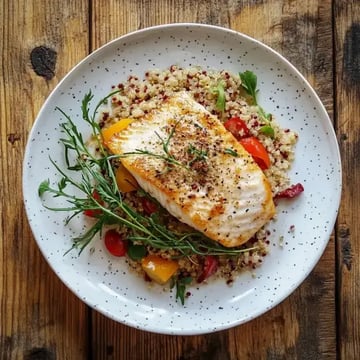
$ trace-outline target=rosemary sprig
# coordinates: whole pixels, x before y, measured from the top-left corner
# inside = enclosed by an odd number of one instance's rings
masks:
[[[188,170],[190,169],[184,164],[178,161],[172,156],[168,156],[167,154],[163,155],[161,154],[157,154],[145,149],[144,150],[140,149],[135,149],[135,151],[131,152],[126,152],[117,156],[120,158],[127,157],[133,155],[144,155],[164,160],[167,164],[169,164],[179,166]]]
[[[190,143],[187,149],[188,154],[192,155],[193,157],[193,158],[189,163],[188,165],[190,166],[194,163],[198,161],[206,161],[208,156],[208,154],[206,150],[203,150],[201,147],[200,149],[191,144]]]
[[[226,148],[225,150],[224,148],[224,153],[227,154],[232,155],[230,156],[238,157],[239,155],[236,151],[230,148]]]
[[[241,253],[257,249],[257,247],[247,248],[227,248],[207,238],[201,232],[179,233],[170,230],[164,225],[159,223],[155,216],[148,217],[138,212],[123,201],[122,195],[118,188],[112,164],[114,156],[107,153],[101,142],[100,128],[96,122],[96,113],[107,98],[113,95],[113,93],[101,100],[95,108],[94,113],[90,115],[89,108],[93,96],[90,91],[84,98],[82,104],[82,112],[83,118],[91,127],[93,137],[97,140],[100,157],[94,155],[85,143],[81,134],[72,120],[64,111],[58,109],[67,121],[60,126],[67,138],[61,139],[65,150],[66,170],[62,169],[56,162],[50,159],[51,162],[62,177],[55,186],[51,186],[49,180],[43,181],[39,186],[38,192],[40,197],[49,192],[54,197],[60,197],[66,200],[68,206],[54,208],[45,206],[50,210],[72,212],[74,213],[66,220],[66,225],[77,215],[89,209],[99,212],[95,224],[88,229],[82,234],[75,238],[73,246],[69,251],[75,248],[81,253],[91,241],[103,228],[107,223],[117,223],[127,228],[129,232],[128,240],[134,242],[140,241],[145,245],[149,245],[157,249],[176,250],[183,256],[188,256],[192,254],[207,255],[237,255]],[[168,152],[169,142],[174,131],[174,127],[168,139],[162,142],[164,151]],[[75,171],[81,174],[81,180],[75,179],[70,173]],[[82,196],[76,195],[80,192]]]

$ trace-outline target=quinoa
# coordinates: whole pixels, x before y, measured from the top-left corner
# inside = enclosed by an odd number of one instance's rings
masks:
[[[158,108],[175,92],[185,90],[200,104],[223,122],[233,117],[240,117],[246,124],[250,134],[258,139],[265,146],[270,158],[271,166],[263,172],[269,181],[274,196],[279,192],[289,187],[290,181],[287,173],[290,168],[294,158],[294,146],[297,140],[297,134],[291,130],[280,128],[272,114],[269,121],[259,114],[259,108],[241,86],[241,78],[227,71],[204,70],[199,67],[183,68],[173,65],[166,70],[154,69],[147,71],[143,77],[132,75],[125,82],[113,85],[113,90],[120,90],[111,97],[111,111],[104,112],[99,122],[101,128],[106,128],[124,118],[140,119],[153,110]],[[219,256],[216,276],[224,279],[230,285],[238,273],[245,270],[253,270],[260,266],[269,250],[269,231],[262,227],[244,246],[257,249],[246,251],[236,256]],[[187,257],[180,257],[178,252],[171,250],[160,250],[147,246],[147,254],[156,255],[166,259],[177,258],[179,266],[178,277],[190,277],[197,280],[204,268],[204,257],[195,254]],[[136,210],[142,213],[146,213],[143,203],[144,193],[137,191],[124,194],[124,200]],[[182,223],[162,209],[161,214],[169,229],[180,230],[191,230],[188,226]],[[225,93],[225,108],[223,112],[216,107],[217,95],[213,90],[219,83],[223,82]],[[132,260],[128,258],[129,267],[145,276],[139,260]],[[273,137],[264,134],[260,129],[270,123],[274,133]],[[122,234],[126,235],[126,230],[122,229]]]

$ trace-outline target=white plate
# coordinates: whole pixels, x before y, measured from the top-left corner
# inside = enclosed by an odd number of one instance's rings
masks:
[[[23,181],[24,199],[28,217],[35,238],[44,256],[61,280],[81,299],[93,308],[115,320],[136,328],[154,332],[173,334],[198,334],[221,330],[246,322],[262,314],[280,302],[296,289],[317,263],[327,244],[335,222],[341,191],[341,168],[338,146],[332,125],[320,100],[301,74],[284,58],[263,44],[237,32],[213,26],[194,24],[172,24],[145,29],[126,35],[107,44],[83,60],[61,81],[44,104],[29,136],[24,162]],[[49,160],[49,156],[61,164],[63,160],[63,151],[59,141],[60,135],[59,124],[64,120],[55,109],[56,105],[69,113],[86,136],[90,132],[81,119],[80,104],[85,93],[92,89],[96,99],[100,99],[110,91],[112,85],[126,80],[129,74],[143,75],[149,68],[166,68],[173,64],[182,66],[199,65],[207,69],[226,69],[232,72],[251,70],[258,74],[261,105],[269,112],[274,113],[279,123],[298,132],[299,140],[296,149],[296,159],[290,174],[293,183],[302,182],[306,191],[294,201],[283,201],[278,208],[278,220],[271,225],[273,229],[271,252],[254,278],[250,273],[241,274],[231,288],[221,281],[190,289],[191,295],[183,306],[173,300],[175,295],[156,286],[151,288],[140,278],[129,272],[123,260],[112,257],[105,251],[101,241],[94,241],[95,251],[92,255],[87,248],[79,258],[75,252],[62,256],[71,245],[71,238],[87,226],[83,219],[79,219],[69,227],[63,226],[66,214],[46,210],[37,194],[39,183],[48,177],[53,183],[59,178]],[[279,246],[279,236],[284,236],[284,247]],[[290,225],[295,225],[295,233],[289,233]]]

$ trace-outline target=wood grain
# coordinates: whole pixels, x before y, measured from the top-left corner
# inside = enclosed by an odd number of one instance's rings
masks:
[[[88,53],[88,10],[86,1],[50,1],[2,1],[0,5],[0,16],[1,20],[0,35],[2,52],[0,94],[1,141],[0,156],[1,161],[0,170],[1,185],[0,190],[1,212],[0,271],[0,359],[64,359],[85,358],[87,346],[87,308],[71,294],[54,274],[40,253],[31,234],[23,208],[21,192],[21,172],[24,149],[29,131],[42,103],[56,84],[72,66]],[[56,61],[56,65],[52,72],[46,72],[47,65]],[[33,71],[30,54],[37,46],[32,59],[39,76]],[[76,47],[72,46],[76,40]]]
[[[358,359],[360,352],[360,266],[357,260],[360,249],[360,227],[358,219],[360,172],[359,162],[360,154],[360,3],[356,0],[104,0],[53,1],[36,0],[0,1],[0,40],[2,52],[0,87],[0,206],[1,212],[0,235],[0,359],[178,359],[267,359]],[[133,329],[115,322],[88,308],[69,291],[54,274],[37,248],[26,219],[21,196],[21,167],[27,136],[34,120],[46,97],[63,76],[88,53],[114,38],[137,29],[172,22],[201,22],[229,27],[259,39],[282,53],[301,71],[315,88],[335,124],[342,153],[344,178],[343,196],[336,231],[319,263],[304,283],[284,302],[259,318],[237,328],[201,336],[165,336]]]
[[[359,263],[360,241],[360,231],[358,209],[360,198],[358,187],[360,176],[359,158],[360,154],[360,134],[359,125],[360,103],[360,5],[358,1],[335,1],[334,11],[335,19],[335,38],[336,72],[335,93],[336,105],[336,122],[343,162],[343,191],[342,202],[339,214],[337,232],[338,237],[337,248],[338,257],[337,268],[338,282],[337,286],[338,300],[338,337],[339,355],[341,359],[355,359],[359,357],[360,351],[360,326],[359,322],[360,310],[360,267]]]
[[[114,359],[118,358],[137,359],[266,359],[336,359],[335,280],[335,254],[333,238],[321,261],[309,278],[290,298],[263,316],[245,325],[230,330],[207,335],[187,337],[158,335],[135,330],[109,320],[97,313],[93,313],[93,354],[96,359]],[[153,1],[149,7],[147,1],[136,1],[105,1],[97,1],[92,10],[93,28],[92,43],[95,48],[120,35],[141,28],[158,24],[174,22],[202,22],[229,27],[245,33],[265,42],[290,59],[309,80],[318,92],[331,116],[333,112],[332,73],[333,62],[332,55],[332,24],[331,1],[197,1]]]

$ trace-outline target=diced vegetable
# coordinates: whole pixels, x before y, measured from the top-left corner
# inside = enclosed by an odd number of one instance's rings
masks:
[[[127,252],[128,245],[126,239],[125,241],[122,237],[116,230],[112,229],[113,230],[108,230],[105,235],[104,241],[107,249],[112,255],[120,257],[124,256]]]
[[[197,280],[199,284],[208,278],[216,272],[218,267],[218,261],[216,257],[209,255],[205,257],[204,266],[203,270],[201,274]]]
[[[89,217],[94,217],[94,218],[98,217],[102,214],[102,210],[100,209],[87,209],[83,211],[83,214]],[[103,205],[103,202],[100,196],[97,191],[94,190],[92,194],[92,197],[102,205]]]
[[[156,212],[158,211],[158,207],[157,204],[156,204],[148,198],[146,197],[142,197],[141,200],[142,206],[144,210],[147,215],[151,215]]]
[[[225,122],[224,125],[227,130],[232,133],[232,134],[238,141],[242,138],[250,136],[249,135],[249,130],[246,124],[241,118],[237,117],[232,117]]]
[[[135,179],[127,169],[122,165],[120,165],[117,169],[115,174],[116,178],[116,180],[119,190],[124,193],[130,192],[138,189],[138,185]]]
[[[141,263],[143,269],[150,278],[156,282],[160,284],[164,284],[175,274],[179,267],[178,263],[176,261],[164,259],[161,257],[154,255],[149,255],[142,259]]]
[[[102,129],[101,133],[102,135],[103,140],[105,144],[110,140],[113,135],[120,132],[126,128],[132,121],[133,123],[133,119],[125,118],[123,119],[122,119],[116,123],[107,128]]]
[[[245,148],[245,150],[251,154],[254,160],[259,166],[262,170],[268,169],[270,167],[271,163],[269,156],[266,149],[258,139],[254,137],[249,137],[245,138],[239,140],[240,144]]]
[[[282,198],[293,198],[297,196],[304,191],[304,188],[302,184],[301,183],[297,183],[282,191],[277,194],[276,194],[275,198],[277,199]]]

